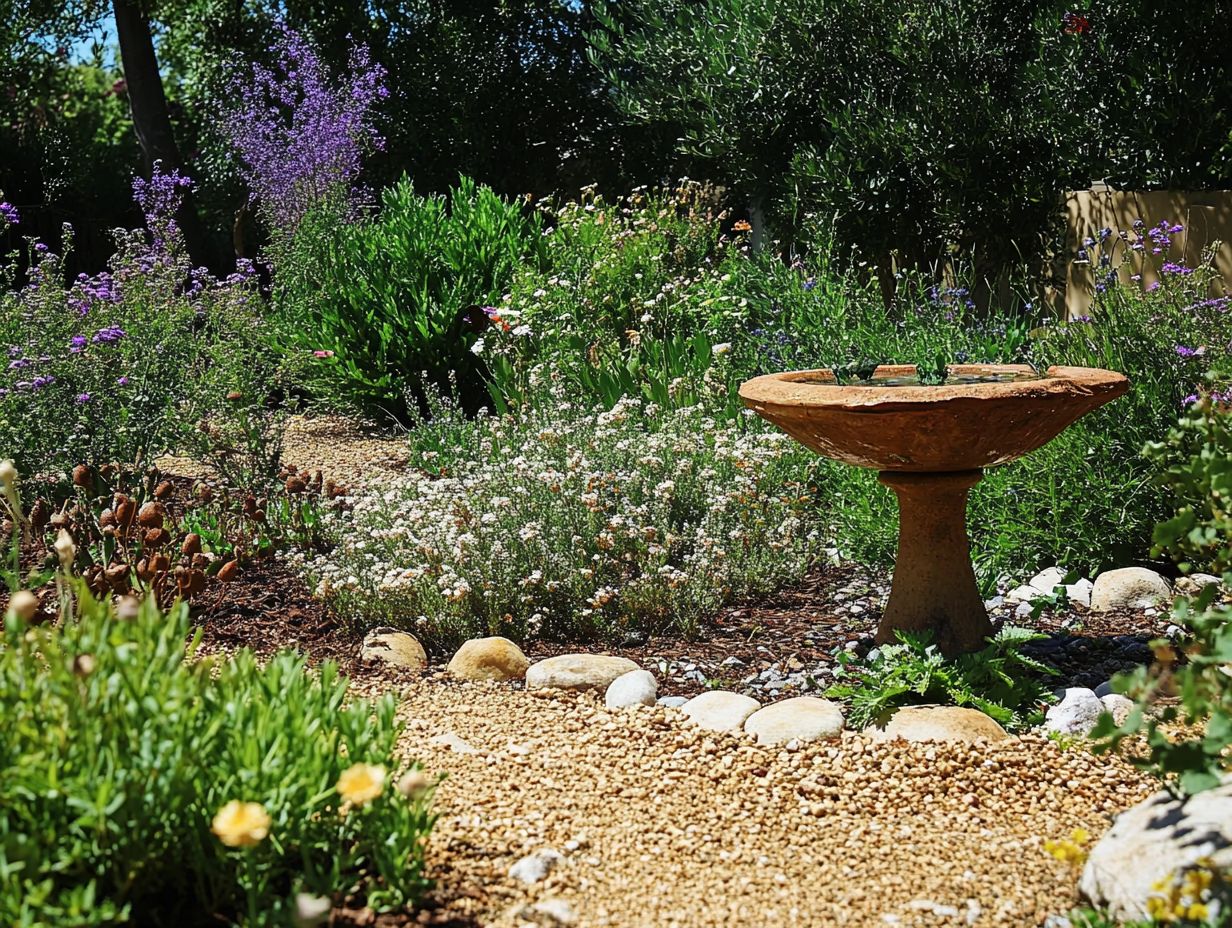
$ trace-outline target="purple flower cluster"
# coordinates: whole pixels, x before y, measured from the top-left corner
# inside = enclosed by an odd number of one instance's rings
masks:
[[[91,340],[94,344],[111,344],[117,342],[126,336],[126,332],[118,326],[109,326],[100,329],[95,333]]]
[[[155,162],[150,179],[135,176],[132,186],[134,199],[141,208],[152,237],[152,242],[155,253],[163,253],[170,250],[171,244],[178,239],[179,230],[174,218],[187,194],[193,189],[193,181],[175,170],[164,172],[160,162]]]
[[[20,215],[17,209],[10,203],[6,201],[0,201],[0,220],[9,225],[17,225],[20,221]]]
[[[224,122],[224,130],[245,164],[245,180],[267,217],[284,230],[292,230],[311,206],[338,189],[347,191],[359,172],[363,154],[384,144],[374,125],[374,104],[389,94],[384,84],[385,70],[371,61],[367,48],[354,46],[346,73],[335,83],[311,42],[282,23],[279,35],[271,49],[277,62],[271,67],[254,65],[251,74],[236,76],[232,90],[237,102]]]
[[[1182,358],[1192,358],[1201,356],[1205,353],[1202,348],[1195,349],[1180,345],[1175,345],[1175,353]]]
[[[1188,275],[1193,273],[1193,269],[1188,267],[1181,263],[1169,261],[1163,264],[1160,269],[1162,274],[1167,274],[1183,276]]]

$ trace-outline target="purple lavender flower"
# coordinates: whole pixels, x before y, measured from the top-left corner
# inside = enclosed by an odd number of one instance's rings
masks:
[[[98,330],[91,339],[92,342],[98,344],[109,344],[117,342],[126,336],[125,331],[118,326],[109,326]]]
[[[1183,264],[1169,261],[1164,263],[1161,267],[1161,273],[1166,274],[1171,274],[1185,276],[1193,273],[1193,269],[1188,267]]]
[[[17,225],[20,221],[20,216],[18,211],[13,205],[6,201],[0,201],[0,219],[9,225]]]
[[[71,337],[69,351],[74,354],[79,354],[86,348],[87,340],[85,336],[78,335]]]
[[[1191,358],[1199,356],[1203,354],[1202,348],[1196,349],[1181,345],[1175,345],[1175,351],[1178,356],[1182,358]]]
[[[164,172],[160,162],[155,161],[149,181],[141,177],[135,177],[132,184],[134,199],[142,209],[151,235],[155,255],[167,253],[180,238],[179,228],[174,218],[188,192],[193,189],[193,181],[175,170]]]
[[[76,404],[81,405],[85,404],[91,401],[91,394],[84,392],[77,395],[75,399]]]
[[[30,385],[35,390],[39,390],[54,383],[55,381],[55,377],[50,375],[43,375],[34,378]]]
[[[279,36],[271,49],[276,60],[275,66],[254,65],[250,74],[236,75],[231,89],[238,102],[222,125],[245,165],[244,174],[253,196],[271,220],[285,230],[292,230],[310,207],[335,190],[345,190],[359,173],[364,152],[382,147],[384,141],[374,127],[374,104],[389,94],[384,85],[385,70],[371,61],[368,49],[361,45],[352,49],[347,73],[334,80],[309,41],[282,23]]]
[[[117,385],[121,387],[129,385],[129,379],[126,375],[118,377],[116,381]]]
[[[1182,406],[1189,406],[1195,403],[1199,400],[1198,394],[1188,394],[1182,401]]]
[[[17,370],[26,368],[32,365],[32,361],[28,359],[20,358],[10,361],[8,366],[9,370]]]

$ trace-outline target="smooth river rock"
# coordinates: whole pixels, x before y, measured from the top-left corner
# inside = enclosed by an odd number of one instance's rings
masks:
[[[545,689],[549,688],[580,691],[594,691],[605,692],[614,680],[624,674],[640,669],[631,659],[607,655],[567,654],[540,661],[530,666],[525,675],[527,689]]]
[[[605,706],[609,709],[622,708],[636,705],[651,706],[655,704],[657,693],[657,682],[653,674],[643,669],[638,669],[624,674],[614,680],[608,687],[605,694]]]
[[[378,627],[372,629],[366,634],[361,647],[360,660],[364,662],[380,662],[396,667],[414,670],[421,670],[427,666],[427,657],[424,649],[418,640],[408,632],[388,627]]]
[[[774,745],[786,743],[791,741],[808,742],[837,736],[843,729],[843,714],[840,704],[825,699],[809,696],[801,696],[780,701],[756,711],[745,720],[744,729],[747,733],[755,735],[759,744]]]
[[[530,663],[523,652],[515,643],[505,637],[488,637],[465,641],[449,662],[447,670],[450,675],[458,679],[472,681],[506,681],[524,678]]]
[[[1083,896],[1096,907],[1109,909],[1109,915],[1117,921],[1147,919],[1146,901],[1155,884],[1207,857],[1217,870],[1232,868],[1232,783],[1225,784],[1181,801],[1162,791],[1126,811],[1116,818],[1111,829],[1091,849],[1082,873],[1079,888]]]
[[[1048,708],[1045,718],[1044,729],[1052,733],[1086,737],[1095,726],[1100,716],[1105,710],[1105,706],[1093,690],[1079,687],[1066,688],[1063,698],[1059,703]]]
[[[862,732],[867,736],[879,740],[891,740],[898,738],[912,742],[937,741],[975,742],[1008,740],[1012,737],[991,717],[975,709],[951,706],[910,706],[897,709],[882,728],[872,724]]]
[[[1102,612],[1124,609],[1139,609],[1155,606],[1170,599],[1171,590],[1166,580],[1155,571],[1139,567],[1129,567],[1103,572],[1096,577],[1091,595],[1091,607],[1093,611]]]
[[[1109,693],[1100,696],[1100,700],[1103,705],[1105,711],[1111,714],[1115,723],[1119,726],[1125,722],[1135,707],[1134,701],[1121,694]]]
[[[756,699],[731,692],[718,690],[705,692],[691,699],[681,707],[681,711],[697,725],[705,729],[715,731],[736,732],[741,730],[747,718],[762,706]]]
[[[1197,596],[1209,586],[1221,587],[1222,582],[1219,577],[1206,573],[1195,573],[1176,579],[1175,588],[1177,593],[1189,596]]]

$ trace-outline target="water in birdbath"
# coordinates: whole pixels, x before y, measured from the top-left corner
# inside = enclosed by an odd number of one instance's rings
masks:
[[[917,375],[881,376],[874,376],[868,379],[852,379],[839,383],[831,372],[827,371],[818,372],[792,377],[792,382],[817,385],[859,387],[916,387],[930,385],[942,385],[947,386],[992,383],[1012,383],[1033,381],[1046,379],[1046,375],[1033,372],[1018,372],[992,371],[984,373],[975,373],[953,374],[947,376],[943,384],[924,384]]]

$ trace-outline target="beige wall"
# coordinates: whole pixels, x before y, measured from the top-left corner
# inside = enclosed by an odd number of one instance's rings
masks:
[[[1204,248],[1218,243],[1214,266],[1223,279],[1211,295],[1220,295],[1224,286],[1232,290],[1232,191],[1172,191],[1126,192],[1095,188],[1091,190],[1069,192],[1066,196],[1067,239],[1066,246],[1067,269],[1064,308],[1070,317],[1086,314],[1091,302],[1096,267],[1092,265],[1076,265],[1073,261],[1082,240],[1087,237],[1098,238],[1099,229],[1130,230],[1136,218],[1152,226],[1163,220],[1184,225],[1185,230],[1172,236],[1173,246],[1166,257],[1193,267],[1200,262]],[[1156,262],[1148,262],[1139,285],[1145,287],[1157,279],[1153,271],[1164,258],[1156,255]],[[1127,283],[1133,271],[1129,262],[1120,266],[1121,279]],[[1125,248],[1121,244],[1114,255],[1114,265],[1122,257]]]

